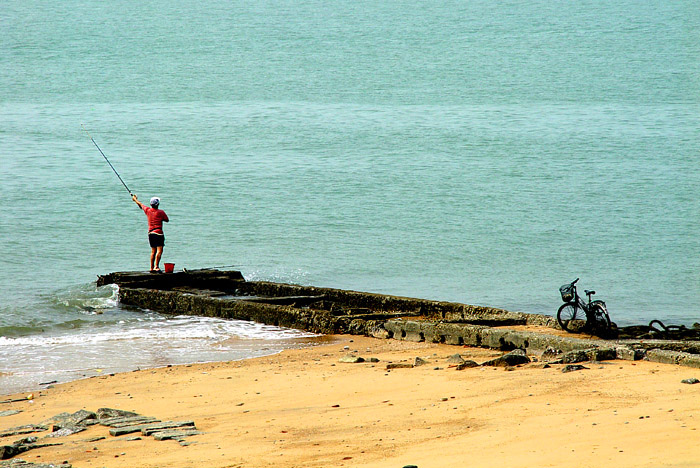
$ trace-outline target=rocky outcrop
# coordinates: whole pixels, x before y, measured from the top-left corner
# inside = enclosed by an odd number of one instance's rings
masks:
[[[0,445],[0,460],[6,460],[15,457],[15,456],[33,449],[56,445],[62,445],[55,443],[37,443],[38,438],[33,436],[18,440],[9,445]]]
[[[55,445],[62,445],[60,443],[38,442],[42,439],[60,437],[66,437],[85,430],[90,426],[98,424],[109,427],[109,435],[118,436],[130,434],[137,432],[145,436],[151,436],[156,440],[176,440],[182,442],[186,438],[193,435],[201,434],[195,426],[194,421],[161,421],[156,418],[116,409],[101,408],[96,412],[82,410],[72,413],[61,413],[54,416],[45,421],[40,425],[28,425],[14,428],[0,433],[0,438],[33,433],[50,432],[46,435],[25,437],[10,444],[0,445],[0,460],[10,459],[20,454],[33,449]],[[4,464],[0,467],[26,467],[37,466],[16,459],[16,464]],[[69,464],[48,466],[70,468]],[[96,437],[95,441],[104,439],[104,437]]]
[[[72,468],[72,465],[66,462],[54,464],[55,463],[36,463],[28,462],[24,460],[20,459],[15,459],[11,460],[0,461],[0,468]]]

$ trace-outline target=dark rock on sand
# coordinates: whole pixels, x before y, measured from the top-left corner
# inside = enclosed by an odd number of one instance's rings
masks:
[[[562,373],[566,373],[576,371],[587,369],[590,369],[582,365],[570,364],[562,368]]]
[[[465,361],[460,354],[456,354],[449,356],[447,359],[447,363],[450,364],[459,364],[457,365],[464,363]]]
[[[19,446],[11,445],[2,445],[0,448],[0,460],[5,460],[13,457],[29,449],[22,450]]]
[[[479,365],[478,363],[472,360],[466,360],[468,361],[464,361],[456,366],[456,370],[462,370],[468,368],[478,367]]]
[[[516,366],[522,364],[529,363],[530,359],[526,356],[523,350],[518,349],[512,351],[497,358],[485,362],[480,365],[484,366],[505,367]]]
[[[700,383],[700,380],[696,378],[688,378],[690,379],[685,379],[681,381],[681,383],[688,384],[696,384]]]
[[[416,367],[428,364],[428,361],[420,357],[415,357],[413,366]]]

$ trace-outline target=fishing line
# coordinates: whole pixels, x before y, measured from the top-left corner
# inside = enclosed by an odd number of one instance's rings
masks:
[[[131,195],[133,195],[131,191],[125,183],[119,174],[116,170],[103,152],[89,133],[81,122],[81,126],[85,132],[99,151],[117,176],[126,189],[129,193]]]

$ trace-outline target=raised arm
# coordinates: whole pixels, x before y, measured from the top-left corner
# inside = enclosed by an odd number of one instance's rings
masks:
[[[132,199],[143,211],[144,207],[143,203],[140,202],[135,194],[132,194]]]

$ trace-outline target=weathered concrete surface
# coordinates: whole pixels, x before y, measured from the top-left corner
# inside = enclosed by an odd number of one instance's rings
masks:
[[[615,346],[615,352],[617,359],[634,361],[644,359],[646,352],[642,349],[637,349],[633,347],[629,346]]]
[[[322,334],[354,334],[419,342],[425,341],[505,350],[523,349],[531,352],[553,348],[561,354],[573,351],[584,351],[587,359],[593,361],[614,359],[637,360],[643,359],[700,368],[700,341],[640,339],[611,340],[595,339],[580,339],[574,335],[563,337],[554,333],[514,330],[504,327],[516,325],[533,325],[555,329],[559,328],[554,317],[508,311],[501,309],[454,303],[327,288],[245,280],[239,271],[198,270],[171,274],[153,274],[136,272],[114,273],[98,277],[97,285],[116,283],[119,287],[119,297],[122,304],[169,314],[206,316],[253,321],[273,325],[306,330]]]
[[[600,346],[600,340],[584,340],[532,332],[492,328],[480,325],[449,323],[451,324],[395,319],[386,322],[384,325],[394,339],[419,342],[423,341],[480,347],[485,347],[504,350],[521,349],[543,350],[550,347],[565,351],[588,349]]]
[[[501,309],[448,302],[436,301],[338,289],[295,285],[260,281],[256,282],[246,281],[238,271],[199,270],[170,274],[152,274],[136,272],[115,272],[98,278],[97,285],[118,284],[121,289],[175,290],[179,289],[186,294],[186,288],[191,292],[216,291],[237,297],[237,302],[245,301],[244,296],[250,297],[249,302],[302,307],[308,306],[318,310],[326,310],[336,316],[357,316],[380,315],[382,319],[388,313],[397,312],[404,316],[411,315],[439,319],[445,322],[463,322],[505,325],[534,325],[555,326],[556,320],[549,316],[511,312]],[[217,297],[198,293],[198,297]],[[125,303],[126,299],[119,297]]]
[[[242,274],[238,271],[198,270],[191,273],[187,272],[179,272],[171,274],[153,274],[141,272],[116,272],[99,276],[97,282],[97,286],[112,284],[127,285],[130,287],[143,287],[156,289],[169,288],[180,286],[185,286],[207,288],[212,288],[220,290],[228,289],[235,286],[235,282],[244,281]]]
[[[142,289],[120,288],[120,301],[125,304],[158,311],[164,313],[180,315],[194,315],[253,321],[279,326],[304,329],[319,333],[338,333],[346,328],[340,325],[341,320],[327,311],[306,309],[298,309],[291,306],[260,303],[241,300],[183,294],[176,291]],[[343,322],[350,322],[346,317]]]
[[[655,349],[651,349],[646,352],[646,359],[650,361],[668,364],[673,364],[696,368],[700,368],[700,355],[685,352]]]

